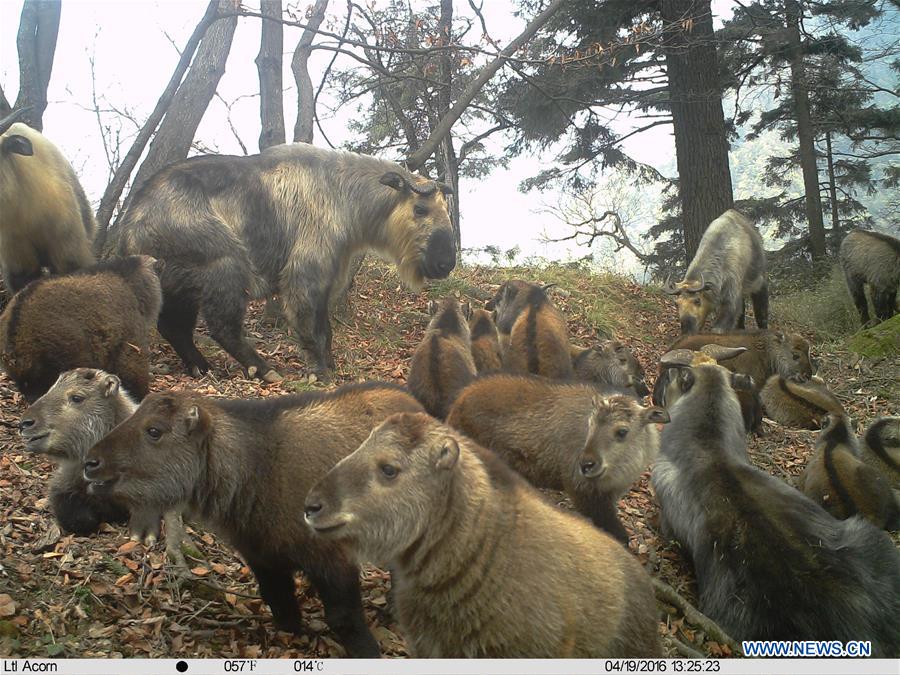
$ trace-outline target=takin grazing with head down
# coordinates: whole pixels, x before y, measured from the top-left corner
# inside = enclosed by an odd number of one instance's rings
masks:
[[[94,263],[91,245],[96,226],[90,205],[72,167],[56,146],[39,132],[16,120],[24,110],[18,110],[0,121],[0,261],[4,282],[11,295],[41,276],[44,266],[53,274],[63,274],[87,267]]]
[[[781,375],[771,375],[760,392],[760,399],[769,417],[779,423],[792,428],[811,429],[822,429],[822,420],[826,415],[839,416],[844,414],[843,406],[820,377],[814,376],[806,381],[798,381],[793,377],[785,377]]]
[[[575,378],[582,381],[633,389],[640,398],[650,393],[645,381],[644,370],[629,348],[618,340],[606,340],[597,347],[585,348],[574,345],[569,346]]]
[[[889,320],[896,312],[897,291],[900,286],[900,239],[878,232],[855,229],[848,234],[840,244],[839,257],[850,293],[860,315],[861,324],[865,325],[869,323],[870,319],[865,291],[865,284],[871,285],[875,315],[878,321]]]
[[[14,297],[0,316],[0,360],[28,402],[32,402],[47,391],[62,372],[79,367],[98,368],[119,376],[128,392],[140,400],[149,390],[149,336],[160,310],[161,302],[160,283],[156,273],[156,261],[147,255],[111,259],[74,273],[35,280]]]
[[[500,336],[509,335],[508,344],[503,351],[504,366],[509,372],[534,374],[550,378],[568,379],[573,377],[573,372],[568,334],[565,317],[551,302],[544,287],[520,280],[511,280],[502,284],[493,297],[485,306],[486,310],[493,311]]]
[[[108,495],[128,505],[142,504],[164,510],[181,505],[232,543],[256,575],[262,600],[270,606],[278,628],[295,633],[302,632],[293,575],[299,568],[310,579],[324,605],[326,621],[351,657],[378,657],[380,648],[366,626],[361,602],[358,566],[339,544],[313,537],[302,521],[303,501],[310,488],[341,459],[355,450],[376,426],[394,412],[422,412],[422,407],[405,389],[387,383],[349,384],[332,391],[252,400],[225,400],[208,398],[185,392],[153,393],[145,399],[134,414],[88,451],[83,472],[95,493]]]
[[[765,252],[762,239],[750,220],[732,208],[713,221],[707,228],[682,281],[674,285],[668,280],[663,291],[676,297],[682,333],[688,335],[702,331],[708,315],[713,311],[716,316],[710,331],[717,333],[745,327],[745,295],[751,296],[757,327],[764,329],[768,326],[768,290]]]
[[[479,374],[500,370],[502,366],[502,354],[498,331],[491,312],[485,309],[472,309],[468,322],[471,338],[471,350],[476,369]]]
[[[678,349],[663,356],[665,362],[678,368],[673,383],[681,393],[669,410],[671,421],[662,431],[660,453],[654,465],[651,481],[660,505],[662,535],[676,539],[692,559],[698,583],[699,609],[737,640],[871,640],[873,656],[892,657],[900,656],[900,555],[887,535],[859,516],[842,521],[836,520],[816,503],[782,481],[753,466],[748,457],[742,419],[734,388],[751,386],[746,375],[730,372],[705,355]],[[722,347],[712,345],[714,357]]]
[[[820,434],[816,442],[816,449],[798,483],[798,488],[836,518],[843,519],[859,514],[880,528],[891,530],[900,528],[900,507],[888,481],[875,468],[861,460],[857,440],[850,426],[850,421],[842,414],[831,415],[828,425]]]
[[[476,368],[472,354],[469,328],[465,316],[469,305],[461,305],[455,297],[449,296],[439,302],[429,301],[429,312],[432,317],[422,340],[413,354],[407,380],[408,388],[421,403],[428,413],[440,419],[445,417],[454,398],[476,375]]]
[[[617,500],[639,477],[653,459],[658,449],[657,424],[669,420],[666,411],[657,407],[643,408],[630,392],[608,387],[554,381],[532,376],[498,374],[481,377],[460,392],[447,417],[447,423],[498,454],[535,486],[566,491],[579,511],[600,527],[626,543],[629,536],[617,516]]]
[[[307,494],[305,520],[321,540],[341,542],[351,548],[358,558],[391,568],[398,619],[413,656],[420,658],[542,658],[651,657],[659,655],[657,610],[650,579],[638,561],[623,547],[578,516],[554,507],[488,450],[424,414],[388,417],[353,454],[341,461]]]
[[[272,382],[282,379],[248,342],[242,327],[248,300],[280,294],[288,322],[306,351],[309,365],[324,378],[334,366],[329,300],[350,284],[350,264],[358,253],[372,250],[395,262],[402,281],[418,289],[426,279],[447,277],[456,264],[456,246],[445,197],[450,191],[447,186],[412,174],[395,163],[355,153],[322,149],[305,143],[272,146],[260,154],[246,157],[212,156],[193,157],[173,164],[148,179],[138,190],[113,236],[120,254],[146,253],[166,262],[162,277],[164,303],[158,326],[194,376],[207,372],[210,365],[193,343],[193,331],[199,311],[203,314],[211,336],[253,376]]]
[[[89,449],[134,412],[138,405],[125,390],[118,376],[93,368],[80,368],[62,373],[53,386],[23,413],[19,423],[20,433],[27,451],[46,455],[60,464],[51,481],[49,499],[51,509],[62,529],[77,535],[88,535],[96,532],[103,522],[122,522],[129,519],[129,509],[115,500],[99,495],[89,494],[88,485],[83,476],[83,462]],[[159,512],[137,508],[131,515],[130,528],[133,538],[151,542],[157,538],[159,527]],[[183,536],[180,516],[174,512],[166,514],[167,553],[174,561],[183,562],[180,547]]]

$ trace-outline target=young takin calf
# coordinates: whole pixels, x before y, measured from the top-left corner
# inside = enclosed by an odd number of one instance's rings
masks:
[[[570,350],[575,378],[582,381],[633,389],[636,395],[642,398],[650,393],[645,382],[644,370],[627,346],[617,340],[607,340],[597,347],[585,348],[571,345]]]
[[[769,417],[783,425],[790,427],[808,429],[822,429],[822,421],[825,415],[841,416],[845,413],[843,407],[821,378],[815,376],[804,382],[778,375],[771,375],[760,393],[760,399]]]
[[[655,424],[669,421],[666,411],[660,408],[644,408],[631,395],[609,387],[605,388],[578,383],[556,382],[533,376],[497,374],[479,378],[461,392],[447,416],[447,424],[496,452],[535,486],[566,491],[579,511],[590,517],[594,524],[626,543],[629,535],[618,520],[616,502],[653,460],[658,448],[658,435]]]
[[[194,515],[220,533],[237,548],[257,577],[262,598],[271,608],[276,624],[284,631],[302,631],[294,590],[293,571],[302,570],[314,584],[324,605],[326,620],[351,656],[377,657],[380,649],[366,626],[362,610],[358,566],[337,543],[313,537],[300,518],[306,493],[341,459],[352,452],[383,419],[396,412],[422,412],[422,407],[405,390],[389,384],[371,383],[362,385],[347,385],[327,393],[313,393],[258,400],[218,400],[180,392],[149,395],[134,414],[89,451],[84,472],[95,494],[106,494],[126,504],[156,505],[161,511],[184,503]]]
[[[878,527],[889,530],[897,529],[900,524],[900,509],[890,485],[884,476],[880,475],[877,469],[861,460],[857,441],[847,418],[840,413],[832,416],[827,427],[819,434],[815,451],[798,483],[798,488],[835,517],[843,520],[858,513]]]
[[[413,656],[443,658],[545,658],[650,657],[659,655],[657,609],[650,580],[638,561],[621,546],[577,516],[554,507],[489,451],[425,414],[390,416],[354,453],[340,462],[310,491],[305,504],[306,521],[321,540],[345,542],[359,558],[390,567],[399,620]]]
[[[118,377],[100,370],[81,368],[63,373],[52,387],[23,413],[19,423],[20,432],[27,451],[46,455],[59,462],[59,467],[51,480],[49,498],[51,510],[63,530],[79,535],[95,533],[103,522],[121,522],[129,519],[133,538],[151,542],[157,538],[159,531],[159,512],[151,508],[148,512],[140,504],[131,511],[113,498],[88,493],[88,482],[83,477],[83,462],[89,449],[134,412],[138,405],[123,388]],[[180,564],[184,562],[180,549],[183,537],[181,518],[177,511],[166,514],[166,547],[169,558]]]
[[[478,373],[482,374],[500,370],[502,366],[502,353],[498,331],[491,312],[485,309],[473,309],[468,323],[470,331],[472,356]]]
[[[434,301],[429,302],[429,311],[432,317],[424,336],[413,355],[407,380],[409,389],[429,414],[441,419],[445,417],[454,398],[476,375],[476,368],[472,354],[469,328],[465,316],[465,310],[453,296],[448,296],[439,303]]]
[[[699,608],[737,640],[871,640],[874,657],[900,656],[900,555],[886,534],[858,516],[840,522],[803,494],[754,466],[749,462],[740,408],[732,387],[749,387],[746,375],[731,373],[710,359],[684,349],[666,354],[662,360],[679,368],[671,383],[681,392],[669,410],[671,421],[662,431],[661,450],[652,471],[652,483],[660,504],[662,532],[677,539],[693,561],[699,589]]]
[[[485,305],[487,309],[495,312],[497,327],[503,343],[503,335],[509,336],[508,343],[504,351],[504,366],[508,371],[516,373],[529,373],[550,378],[571,379],[573,374],[569,340],[565,317],[552,305],[543,287],[519,280],[510,280],[501,285],[494,297]]]
[[[149,336],[160,310],[162,300],[159,280],[155,271],[156,261],[147,255],[111,259],[75,273],[36,280],[16,295],[0,316],[0,360],[28,402],[33,402],[47,391],[62,372],[80,367],[97,368],[118,375],[130,394],[139,399],[147,394],[149,387]]]

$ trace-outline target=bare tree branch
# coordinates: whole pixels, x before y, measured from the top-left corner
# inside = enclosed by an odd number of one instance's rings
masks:
[[[261,0],[261,12],[265,18],[262,20],[260,50],[256,60],[260,89],[260,112],[261,130],[259,140],[260,151],[273,145],[283,144],[286,139],[283,106],[282,54],[283,50],[283,24],[279,21],[266,20],[270,17],[280,19],[282,14],[282,0]],[[233,132],[237,135],[232,125]]]

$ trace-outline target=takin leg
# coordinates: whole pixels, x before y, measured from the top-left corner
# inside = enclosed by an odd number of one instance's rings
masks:
[[[326,622],[338,637],[350,658],[380,658],[380,647],[369,630],[365,620],[362,605],[358,568],[343,560],[330,560],[327,566],[306,566],[304,570],[314,585],[324,606]]]
[[[331,350],[332,338],[332,331],[328,314],[330,291],[329,274],[319,266],[311,265],[294,266],[294,271],[282,286],[285,296],[284,308],[289,322],[306,354],[308,363],[316,374],[323,379],[327,379],[335,365]]]
[[[741,301],[741,305],[740,314],[737,323],[737,328],[741,330],[745,330],[746,310],[746,306],[744,298],[742,296]]]
[[[628,544],[628,534],[618,518],[617,507],[617,501],[614,496],[602,493],[594,489],[584,489],[570,490],[570,495],[577,510],[590,518],[594,525],[608,533],[624,544]]]
[[[160,333],[172,346],[183,362],[188,372],[195,377],[199,377],[209,371],[210,365],[194,344],[193,337],[193,331],[196,324],[199,306],[196,298],[190,291],[183,294],[166,293],[158,320],[158,329]]]
[[[874,293],[873,301],[875,313],[879,321],[885,321],[891,318],[895,311],[896,298],[897,288],[877,288]]]
[[[27,250],[15,250],[7,251],[2,260],[4,271],[4,283],[11,297],[30,282],[41,277],[41,265],[39,260],[32,249],[28,246]]]
[[[868,309],[868,302],[865,293],[863,279],[856,274],[846,273],[846,280],[848,289],[859,313],[862,326],[868,325],[870,319]]]
[[[208,266],[204,275],[204,282],[201,294],[201,306],[211,337],[217,342],[246,369],[248,376],[260,378],[270,382],[277,381],[280,377],[259,355],[244,335],[243,326],[251,281],[250,276],[240,261],[234,258],[221,258]]]
[[[142,400],[149,392],[149,363],[147,355],[148,350],[145,345],[139,352],[129,342],[121,346],[112,366],[112,372],[119,376],[125,389],[138,400]]]
[[[716,333],[723,333],[734,329],[738,324],[739,317],[743,321],[744,309],[744,301],[742,296],[738,296],[723,300],[717,312],[716,320],[711,328],[711,332]],[[727,293],[724,289],[722,293]]]
[[[261,598],[268,604],[272,612],[274,620],[278,629],[298,635],[304,631],[300,620],[299,608],[296,601],[293,571],[285,568],[259,562],[247,561],[258,582]]]
[[[760,289],[751,295],[756,323],[759,329],[768,329],[768,309],[769,301],[767,284],[764,284]]]

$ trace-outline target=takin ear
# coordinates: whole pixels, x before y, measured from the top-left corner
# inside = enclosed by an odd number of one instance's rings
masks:
[[[469,302],[465,302],[460,305],[461,312],[467,321],[472,318],[472,308]]]
[[[695,381],[694,374],[690,368],[679,368],[677,376],[678,377],[679,387],[682,393],[686,393],[690,391]]]
[[[198,406],[194,405],[189,408],[185,417],[186,428],[189,435],[196,433],[204,433],[208,430],[210,422],[208,414]]]
[[[14,134],[3,139],[2,144],[2,152],[9,154],[16,154],[26,156],[31,156],[34,154],[32,142],[23,135]]]
[[[663,407],[653,406],[645,409],[644,416],[646,423],[653,423],[664,424],[670,422],[670,415]]]
[[[439,470],[451,470],[456,464],[459,456],[460,450],[458,443],[454,438],[448,436],[443,441],[435,462],[435,468]]]
[[[105,379],[103,385],[103,395],[106,399],[113,395],[119,390],[121,383],[120,379],[114,375],[108,375]]]
[[[391,171],[382,175],[379,181],[381,184],[392,188],[401,192],[406,192],[409,188],[409,184],[406,178],[397,172]]]
[[[748,391],[753,389],[754,385],[752,377],[748,375],[740,373],[731,373],[731,385],[734,390],[739,391]]]
[[[428,304],[428,311],[430,316],[434,316],[439,311],[440,307],[439,303],[435,300],[430,300]]]

